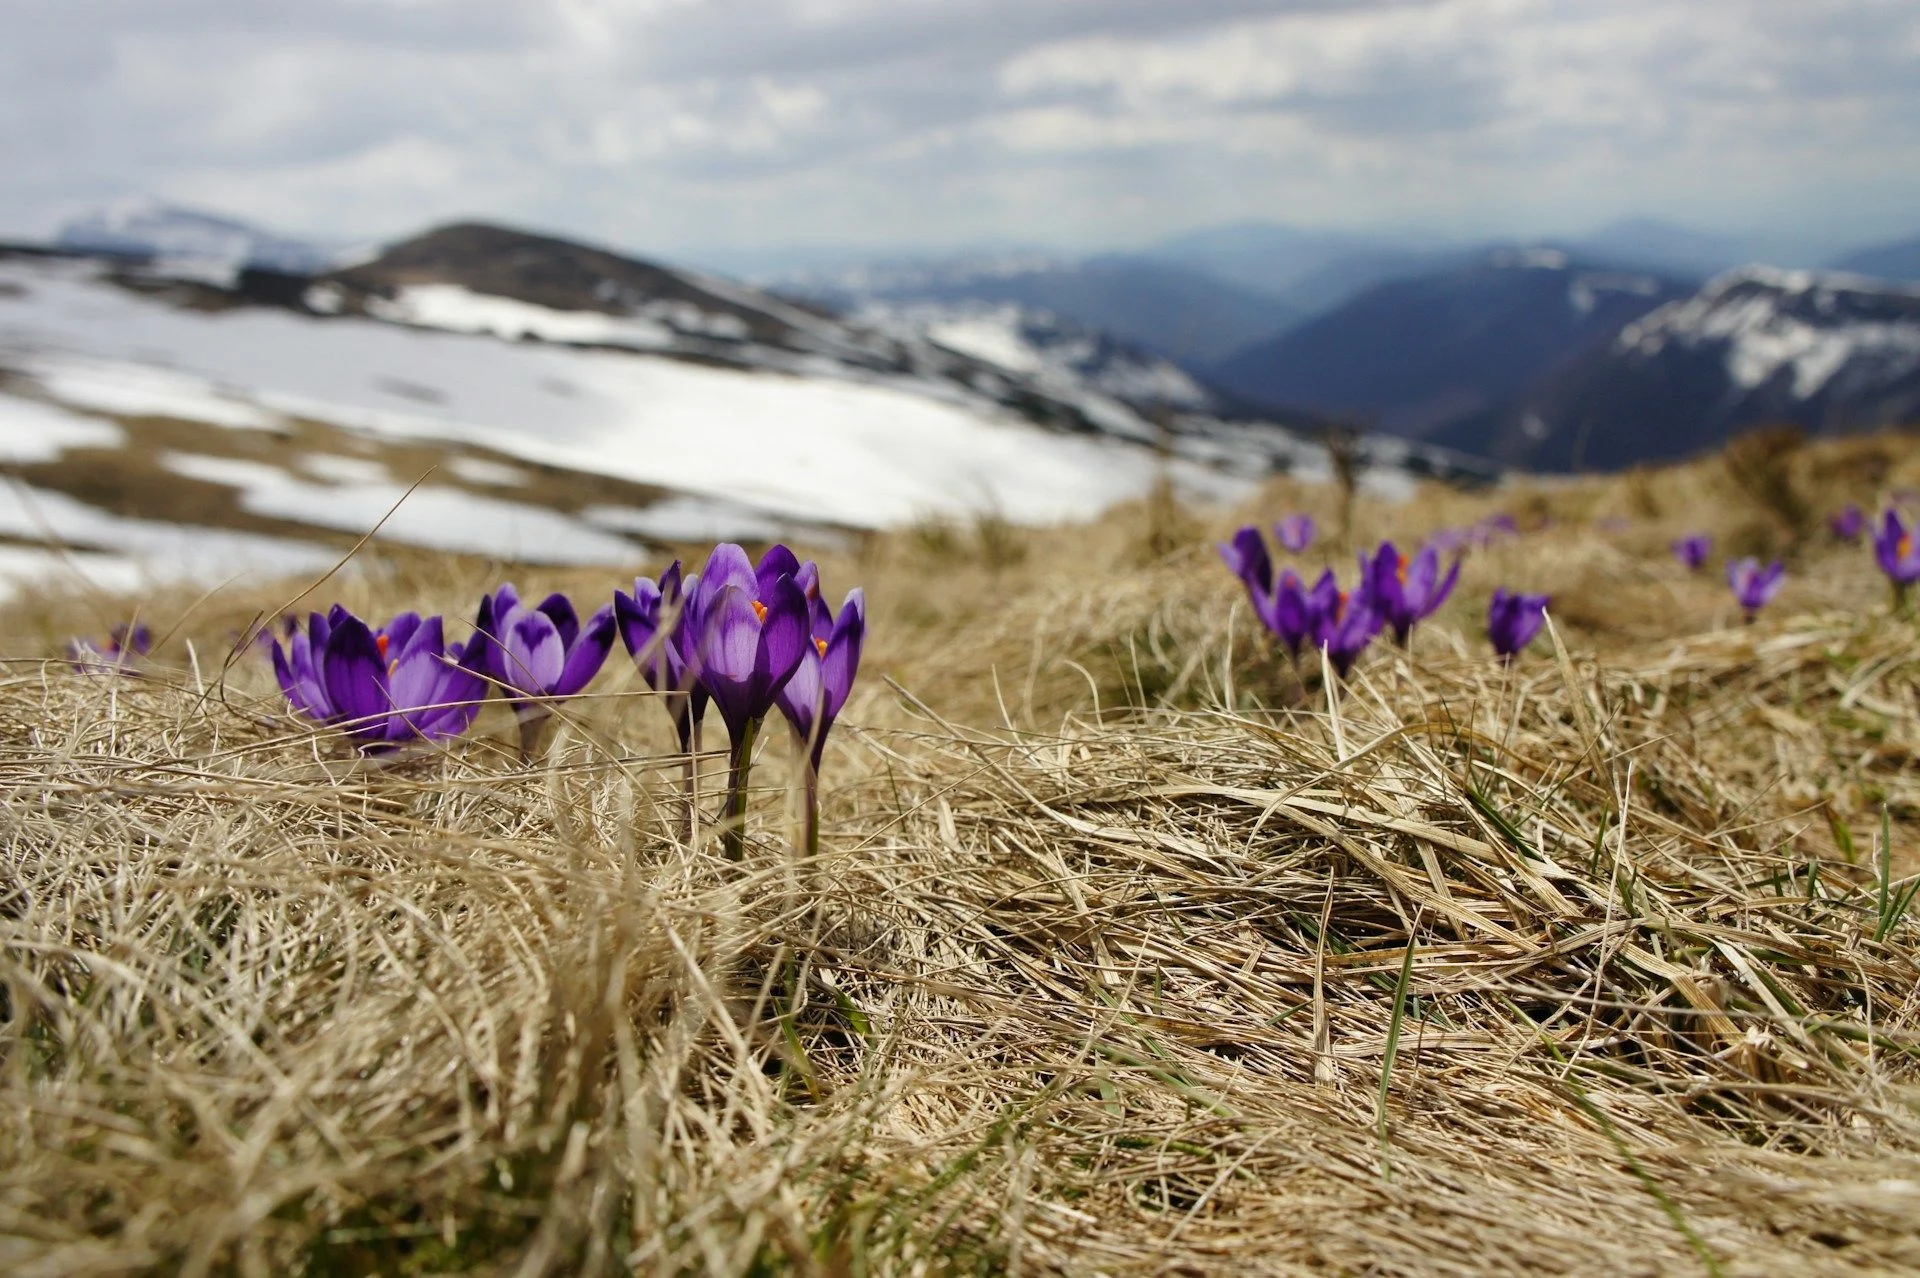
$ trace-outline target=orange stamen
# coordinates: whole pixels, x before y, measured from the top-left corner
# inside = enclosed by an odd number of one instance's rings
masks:
[[[388,651],[390,639],[388,635],[384,634],[376,635],[376,643],[380,655],[384,658]]]
[[[816,638],[814,641],[820,655],[823,659],[827,653],[828,647],[828,640]]]
[[[1902,535],[1897,544],[1897,558],[1904,560],[1912,554],[1913,548],[1913,536],[1909,533]]]
[[[764,623],[768,610],[765,604],[757,600],[752,602],[752,606],[756,614],[757,621]]]

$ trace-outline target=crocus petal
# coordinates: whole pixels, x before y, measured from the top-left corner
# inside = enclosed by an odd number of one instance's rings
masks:
[[[386,715],[390,708],[386,671],[375,636],[364,622],[350,614],[333,624],[320,667],[326,693],[338,719],[348,722],[357,736],[384,737]]]
[[[409,714],[437,703],[445,666],[442,618],[433,617],[418,625],[410,642],[392,659],[388,681],[388,689],[392,705],[403,723]]]
[[[699,690],[708,693],[735,740],[753,714],[752,680],[755,662],[760,652],[760,618],[753,599],[738,585],[728,584],[711,596],[702,613],[704,631],[698,645]]]
[[[1273,582],[1272,563],[1263,539],[1257,527],[1250,525],[1237,530],[1230,541],[1220,545],[1219,550],[1228,567],[1256,597],[1270,593]]]
[[[719,543],[711,552],[705,568],[699,577],[698,591],[703,600],[716,600],[722,590],[729,586],[737,587],[751,599],[758,597],[759,581],[753,565],[743,548],[733,543]]]
[[[398,614],[376,632],[376,638],[383,636],[388,640],[385,650],[389,660],[397,658],[402,650],[406,648],[415,635],[422,622],[420,614],[412,611]]]
[[[613,643],[615,623],[613,606],[608,606],[594,612],[568,652],[566,662],[552,689],[553,696],[570,697],[581,691],[602,666]]]
[[[814,741],[816,724],[820,723],[825,713],[826,694],[822,672],[822,662],[817,649],[804,654],[789,680],[776,696],[776,703],[800,740],[810,743]]]
[[[776,581],[765,602],[766,610],[755,677],[766,681],[755,690],[760,702],[759,715],[771,708],[773,698],[793,674],[806,650],[813,647],[806,598],[792,577],[781,577]]]
[[[829,719],[835,717],[844,706],[858,672],[864,641],[865,624],[864,591],[857,588],[849,593],[831,634],[826,642],[826,651],[822,660],[822,677],[827,694],[826,713]]]
[[[547,695],[564,668],[565,650],[558,632],[550,618],[537,611],[520,610],[507,621],[505,634],[501,637],[504,654],[502,661],[504,681],[515,689],[529,696]]]
[[[581,629],[577,613],[569,598],[563,594],[557,592],[550,595],[536,606],[536,610],[544,614],[552,621],[565,649],[572,648]]]

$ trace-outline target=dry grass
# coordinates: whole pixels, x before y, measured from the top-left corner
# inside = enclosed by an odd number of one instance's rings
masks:
[[[277,597],[148,600],[168,638],[151,679],[92,679],[40,660],[13,661],[0,685],[5,890],[0,899],[0,1263],[10,1273],[1300,1273],[1880,1273],[1920,1267],[1919,924],[1899,907],[1920,826],[1920,631],[1890,614],[1863,554],[1779,529],[1715,465],[1502,496],[1549,530],[1475,558],[1457,605],[1406,656],[1378,654],[1339,700],[1268,658],[1205,541],[1168,546],[1164,511],[1046,534],[882,538],[827,566],[830,584],[868,584],[875,628],[867,676],[830,751],[821,860],[793,854],[783,744],[769,748],[747,863],[684,844],[663,715],[621,670],[573,708],[544,767],[519,769],[502,719],[451,751],[373,767],[282,718],[256,659],[220,672],[224,639]],[[1774,616],[1741,629],[1717,582],[1688,577],[1663,556],[1666,538],[1691,525],[1796,551],[1793,587]],[[1563,642],[1505,671],[1484,656],[1472,619],[1500,581],[1556,591]],[[339,586],[360,607],[420,601],[464,613],[488,576],[475,565],[402,557]],[[1360,509],[1362,530],[1404,533],[1485,513],[1493,499],[1438,494],[1407,510]],[[35,599],[10,618],[41,637],[102,624],[99,602]],[[1840,452],[1788,459],[1813,510]],[[1327,497],[1275,488],[1266,509]],[[1601,535],[1590,521],[1619,512],[1636,525]],[[1906,483],[1897,451],[1874,483]]]

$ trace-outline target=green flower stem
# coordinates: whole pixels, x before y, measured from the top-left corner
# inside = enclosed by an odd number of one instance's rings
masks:
[[[728,793],[723,815],[723,849],[728,859],[735,861],[743,859],[745,847],[745,824],[747,788],[752,759],[752,750],[759,725],[757,721],[750,721],[732,746],[729,764]]]

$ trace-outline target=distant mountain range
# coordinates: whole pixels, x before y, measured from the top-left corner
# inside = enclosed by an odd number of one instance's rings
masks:
[[[1920,281],[1920,237],[1854,251],[1834,259],[1832,265],[1834,269],[1886,280],[1911,282]]]
[[[1124,255],[1107,255],[1076,261],[1019,255],[914,263],[871,263],[834,271],[799,272],[775,279],[775,289],[841,309],[856,309],[870,303],[965,303],[1014,304],[1029,312],[1052,315],[1191,366],[1207,365],[1258,338],[1278,332],[1303,317],[1291,304],[1177,263]]]
[[[1499,406],[1463,418],[1430,435],[1434,440],[1517,465],[1552,470],[1612,468],[1682,457],[1719,444],[1742,427],[1788,422],[1821,433],[1920,423],[1920,289],[1883,284],[1862,277],[1750,267],[1723,274],[1697,292],[1631,320],[1610,340],[1594,345]]]
[[[762,289],[557,238],[475,223],[447,226],[355,259],[213,215],[126,205],[69,225],[58,241],[69,250],[115,254],[160,275],[207,276],[181,263],[222,261],[235,271],[225,295],[304,311],[578,346],[631,350],[725,366],[879,382],[1020,417],[1051,430],[1145,442],[1169,438],[1189,454],[1257,466],[1309,465],[1310,439],[1332,421],[1360,421],[1380,432],[1380,464],[1445,471],[1460,465],[1458,452],[1548,469],[1625,465],[1711,446],[1744,425],[1778,419],[1830,431],[1920,417],[1906,386],[1920,322],[1907,289],[1866,279],[1728,266],[1751,244],[1653,221],[1625,221],[1566,244],[1466,248],[1251,224],[1180,237],[1138,252],[1072,260],[1025,253],[856,265],[788,274]],[[1920,276],[1920,241],[1862,250],[1835,263],[1859,275]]]
[[[1461,417],[1499,405],[1559,364],[1596,344],[1604,344],[1625,324],[1689,290],[1679,281],[1578,260],[1557,249],[1496,250],[1462,266],[1377,285],[1344,304],[1265,342],[1248,347],[1207,370],[1220,385],[1257,403],[1297,405],[1325,413],[1351,415],[1382,431],[1411,438],[1426,438]]]

